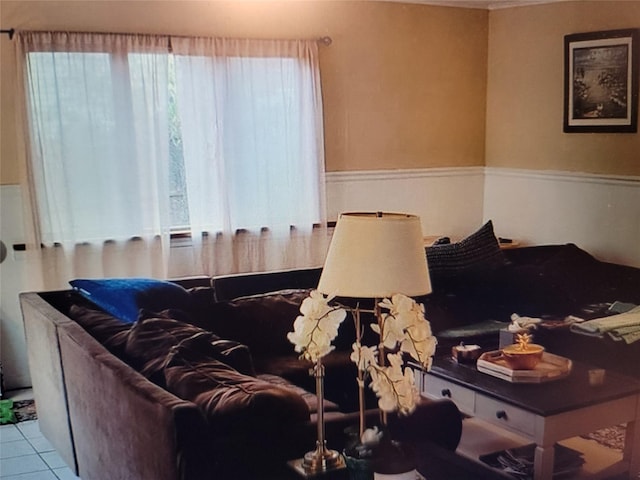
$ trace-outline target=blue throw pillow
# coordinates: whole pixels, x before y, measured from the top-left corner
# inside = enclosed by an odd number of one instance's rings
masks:
[[[112,315],[126,322],[133,323],[138,319],[140,309],[145,309],[154,312],[170,309],[179,309],[189,311],[190,307],[190,296],[187,290],[172,282],[148,278],[109,278],[105,279],[76,279],[69,282],[74,289],[87,299]]]

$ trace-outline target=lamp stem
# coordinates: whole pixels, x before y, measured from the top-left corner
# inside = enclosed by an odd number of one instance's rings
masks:
[[[314,369],[316,384],[317,408],[317,434],[316,449],[305,454],[302,465],[306,473],[310,475],[315,475],[322,472],[346,467],[344,459],[337,451],[328,449],[326,445],[325,435],[324,414],[324,366],[320,358],[316,362]]]
[[[380,367],[384,367],[386,364],[385,350],[384,343],[384,322],[382,318],[382,310],[379,304],[381,299],[375,297],[374,302],[375,302],[374,309],[374,314],[379,327],[380,333],[380,341],[378,351],[379,358],[378,361]],[[387,413],[380,408],[380,418],[382,426],[386,428],[387,422]]]
[[[365,417],[364,413],[365,409],[364,388],[364,373],[358,364],[357,374],[358,378],[358,389],[359,411],[359,439],[361,440],[363,436],[365,428]],[[356,337],[356,341],[358,345],[361,345],[362,333],[361,326],[360,309],[358,304],[353,314],[354,318]]]
[[[317,406],[317,411],[318,419],[317,426],[318,444],[324,447],[326,443],[325,436],[324,411],[323,407],[324,391],[324,375],[325,369],[320,357],[317,361],[315,369],[316,391],[318,405]]]

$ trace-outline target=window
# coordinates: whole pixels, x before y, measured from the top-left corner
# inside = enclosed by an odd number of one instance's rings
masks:
[[[323,156],[322,121],[317,55],[314,42],[296,42],[171,38],[173,53],[169,53],[167,37],[48,33],[23,35],[27,64],[27,92],[30,133],[30,170],[41,242],[91,242],[161,234],[173,229],[195,232],[309,226],[322,221],[324,199],[322,195]]]
[[[169,55],[168,81],[169,93],[169,170],[170,220],[171,228],[175,231],[181,231],[188,230],[189,224],[188,202],[186,184],[186,177],[183,152],[181,128],[177,107],[177,92],[175,66],[173,56]]]

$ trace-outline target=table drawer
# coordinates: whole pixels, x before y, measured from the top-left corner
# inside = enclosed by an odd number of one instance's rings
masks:
[[[471,390],[451,383],[438,377],[431,375],[426,375],[423,384],[423,394],[431,398],[439,399],[442,398],[448,398],[452,400],[463,413],[470,414],[474,414],[475,397],[475,393]]]
[[[509,405],[494,399],[480,395],[476,396],[475,415],[480,418],[499,426],[531,436],[535,434],[535,414]]]

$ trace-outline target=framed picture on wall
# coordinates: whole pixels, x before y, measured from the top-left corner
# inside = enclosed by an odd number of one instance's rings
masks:
[[[638,107],[638,88],[640,48],[639,41],[640,29],[617,30],[566,35],[564,39],[565,60],[564,111],[564,133],[583,132],[633,133],[637,132]]]

